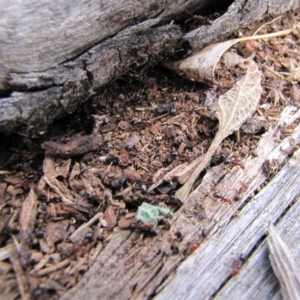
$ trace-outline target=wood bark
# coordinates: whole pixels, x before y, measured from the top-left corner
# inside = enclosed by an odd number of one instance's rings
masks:
[[[208,3],[217,7],[225,1],[190,0],[186,1],[180,0],[176,1],[166,0],[119,1],[115,0],[91,2],[87,1],[66,1],[59,3],[47,0],[41,1],[32,0],[30,4],[25,2],[4,0],[0,4],[0,41],[1,45],[0,78],[0,131],[7,132],[14,130],[26,132],[32,130],[40,132],[46,129],[48,124],[57,118],[73,112],[82,103],[97,93],[102,86],[131,69],[144,65],[156,63],[168,57],[168,53],[180,39],[186,40],[195,52],[206,45],[221,39],[241,26],[265,17],[278,15],[299,6],[299,0],[259,0],[255,1],[239,0],[233,1],[225,13],[211,24],[185,34],[177,25],[172,24],[172,20],[187,17],[192,13],[200,14]],[[149,48],[132,51],[132,45],[138,45],[149,42]]]

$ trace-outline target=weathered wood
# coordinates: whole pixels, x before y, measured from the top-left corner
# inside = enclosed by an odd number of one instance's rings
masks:
[[[159,61],[167,57],[167,53],[176,43],[182,37],[188,41],[194,50],[198,49],[209,43],[219,40],[240,26],[263,17],[280,14],[299,6],[299,0],[262,0],[256,1],[236,0],[229,8],[227,12],[210,26],[203,26],[199,29],[184,35],[180,28],[174,25],[165,25],[173,19],[188,16],[195,12],[201,13],[201,9],[211,1],[201,0],[161,1],[157,0],[147,1],[100,1],[93,3],[84,1],[56,3],[46,0],[42,1],[33,1],[29,4],[17,1],[2,1],[0,5],[1,32],[0,36],[1,50],[0,75],[0,88],[3,96],[0,102],[0,131],[8,132],[19,126],[25,125],[24,130],[35,129],[40,132],[57,117],[73,112],[79,104],[85,101],[112,79],[125,73],[131,68]],[[138,45],[149,42],[149,49],[142,48],[135,52],[131,50],[131,45]],[[216,8],[223,1],[215,1]]]
[[[238,217],[234,219],[224,228],[219,231],[209,240],[200,245],[196,252],[185,261],[178,269],[174,277],[169,279],[170,284],[163,290],[158,295],[155,299],[197,299],[201,294],[201,299],[208,299],[213,296],[219,299],[272,299],[274,295],[277,291],[274,287],[275,278],[267,283],[265,283],[265,290],[261,288],[263,281],[267,279],[260,276],[260,281],[255,281],[258,277],[256,266],[253,266],[254,274],[247,280],[241,275],[234,278],[236,287],[234,292],[217,294],[219,290],[230,278],[236,262],[241,255],[248,257],[256,246],[260,244],[261,240],[267,232],[269,222],[275,222],[284,212],[289,205],[300,193],[299,188],[300,180],[299,176],[300,168],[300,150],[298,150],[281,171],[270,183],[241,210]],[[259,262],[267,267],[270,263],[269,259]],[[241,285],[245,287],[242,293]]]
[[[237,276],[233,278],[220,290],[216,296],[216,299],[233,299],[232,296],[235,295],[237,299],[243,299],[246,294],[248,299],[252,298],[259,299],[282,299],[279,284],[271,267],[269,257],[269,253],[266,240],[264,239],[258,248],[251,255],[248,261],[243,266]],[[300,247],[299,240],[300,224],[299,220],[300,208],[300,202],[298,201],[289,208],[286,214],[275,227],[278,233],[289,248],[296,265],[295,267],[300,271]]]
[[[286,244],[285,244],[273,225],[274,224],[269,224],[268,237],[268,246],[270,255],[269,256],[271,262],[272,268],[280,284],[281,289],[280,290],[282,294],[284,299],[293,299],[298,300],[300,296],[300,274],[296,267],[296,264],[294,260],[291,256],[290,252]]]
[[[287,155],[280,148],[287,149],[290,144],[290,139],[294,138],[296,143],[300,142],[300,125],[298,125],[291,137],[287,137],[279,144],[275,141],[274,134],[278,128],[270,128],[260,140],[257,150],[258,157],[248,157],[245,162],[245,170],[235,167],[231,170],[226,169],[223,164],[208,170],[200,185],[183,206],[173,217],[170,230],[161,232],[155,237],[141,239],[138,232],[120,232],[112,239],[111,243],[125,236],[124,241],[109,258],[106,254],[100,253],[95,263],[78,284],[64,295],[61,299],[68,299],[76,296],[77,299],[93,298],[112,299],[144,299],[157,293],[157,298],[164,299],[170,297],[179,299],[187,297],[197,299],[199,294],[202,298],[214,296],[226,282],[241,254],[250,257],[252,252],[260,243],[266,233],[268,222],[276,222],[284,213],[286,209],[299,193],[299,168],[300,151],[287,163],[279,174],[255,197],[248,202],[249,195],[259,187],[266,179],[268,175],[264,167],[266,159],[278,161],[279,165],[286,159]],[[241,181],[248,185],[240,201],[235,202],[229,206],[214,198],[213,193],[218,190],[225,194],[228,198],[233,199]],[[279,122],[280,126],[287,126],[299,118],[300,110],[295,107],[288,107],[282,114]],[[201,233],[203,229],[209,230],[208,236],[195,252],[190,256],[179,266],[184,259],[191,243],[201,240]],[[238,210],[241,210],[239,217],[233,218]],[[174,276],[170,275],[178,268]]]
[[[226,13],[220,18],[215,21],[212,26],[208,26],[205,31],[201,28],[195,30],[189,33],[185,34],[184,38],[188,41],[193,49],[200,49],[216,40],[220,39],[220,30],[222,30],[223,37],[235,30],[238,30],[242,26],[249,23],[262,20],[265,15],[274,16],[282,14],[289,10],[298,8],[300,4],[300,0],[292,1],[294,0],[283,1],[271,0],[265,1],[261,0],[255,1],[251,1],[237,0],[231,5]]]

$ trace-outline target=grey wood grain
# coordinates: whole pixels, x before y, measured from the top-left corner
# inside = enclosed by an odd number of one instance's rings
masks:
[[[288,10],[297,9],[300,5],[300,0],[289,0],[281,2],[281,3],[276,0],[268,0],[248,1],[238,0],[234,1],[222,18],[217,19],[212,25],[207,27],[205,32],[201,29],[197,29],[193,31],[187,33],[184,37],[189,42],[193,49],[199,49],[211,43],[212,40],[216,40],[217,36],[216,33],[218,32],[217,28],[222,28],[224,35],[228,34],[234,30],[238,30],[244,24],[248,24],[255,21],[260,20],[267,14],[271,16],[276,16],[284,13]],[[239,14],[239,18],[235,17]]]
[[[297,270],[295,261],[292,257],[289,250],[288,246],[284,242],[273,225],[269,224],[268,236],[268,240],[267,240],[269,252],[269,257],[271,262],[272,268],[280,284],[280,290],[282,294],[284,299],[289,300],[300,300],[300,280],[299,271]]]
[[[245,297],[245,299],[252,299],[257,297],[260,299],[282,299],[279,283],[272,269],[269,258],[269,253],[266,240],[264,239],[256,250],[251,255],[248,260],[241,269],[238,275],[230,280],[218,293],[215,298],[218,299],[241,299],[241,297]],[[299,242],[300,236],[300,222],[299,222],[300,206],[299,199],[295,204],[290,206],[285,214],[276,225],[276,230],[290,250],[292,258],[294,259],[295,267],[300,271],[300,246]]]
[[[272,299],[278,292],[278,284],[270,266],[266,244],[253,254],[251,253],[261,242],[267,232],[269,222],[275,223],[289,206],[300,194],[299,186],[300,182],[300,151],[299,149],[283,168],[267,186],[257,195],[249,201],[236,218],[232,219],[228,225],[217,232],[206,242],[200,245],[196,252],[180,265],[174,276],[168,280],[169,283],[154,299],[208,299],[214,297],[218,299]],[[300,223],[293,218],[295,209],[299,215],[299,202],[289,210],[292,215],[284,218],[285,229],[293,226],[299,229]],[[236,277],[231,278],[231,274],[235,264],[241,254],[250,258]],[[299,232],[293,230],[294,235],[291,240],[299,240]],[[291,225],[292,219],[296,224]],[[224,289],[219,290],[225,284]]]

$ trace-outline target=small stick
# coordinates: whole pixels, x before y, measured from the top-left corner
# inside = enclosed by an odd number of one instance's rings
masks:
[[[19,290],[21,297],[22,300],[30,300],[31,298],[29,291],[28,281],[27,283],[26,278],[26,277],[23,271],[19,257],[18,253],[16,250],[15,245],[11,244],[10,246],[9,244],[9,251],[10,261],[12,265],[16,278]]]
[[[98,213],[86,223],[80,226],[80,227],[68,238],[72,241],[81,231],[87,227],[88,227],[94,223],[95,222],[99,220],[100,220],[100,215],[101,217],[100,213]]]

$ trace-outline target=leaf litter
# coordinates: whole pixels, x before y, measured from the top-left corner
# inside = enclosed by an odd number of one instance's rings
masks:
[[[281,30],[275,23],[259,30],[265,31],[262,36],[272,31],[290,32],[287,43],[278,39],[273,43],[251,39],[242,46],[229,41],[227,45],[218,46],[222,53],[211,58],[213,62],[207,75],[199,75],[209,88],[197,83],[189,82],[158,67],[149,71],[132,71],[94,98],[91,105],[85,107],[86,113],[80,120],[80,113],[71,116],[68,121],[63,120],[60,128],[59,122],[36,144],[27,141],[28,154],[15,150],[21,145],[6,147],[12,152],[1,157],[1,192],[0,239],[3,258],[0,265],[1,274],[15,275],[20,293],[25,299],[29,294],[37,299],[42,295],[46,298],[55,299],[77,283],[93,261],[110,242],[117,231],[128,228],[137,231],[143,237],[151,237],[171,227],[162,215],[157,219],[157,211],[163,211],[167,218],[176,212],[171,222],[176,218],[178,209],[182,204],[193,187],[193,182],[208,166],[221,165],[226,157],[242,165],[242,160],[254,153],[257,140],[266,126],[273,126],[284,106],[288,104],[299,105],[299,88],[297,73],[297,55],[295,51],[298,42],[294,37],[294,29]],[[240,141],[235,141],[230,135],[232,131],[237,130],[253,112],[261,92],[261,99],[253,120],[260,120],[264,125],[257,129],[241,131]],[[156,230],[144,226],[138,226],[139,218],[136,214],[143,202],[153,206],[154,218],[149,218]],[[30,204],[31,216],[20,223],[20,212],[23,205]],[[187,178],[186,171],[193,175],[189,185],[178,188]],[[252,61],[256,61],[263,73],[260,91],[260,72]],[[184,254],[192,252],[199,243],[198,239]],[[290,61],[275,48],[279,46],[283,53],[288,53]],[[248,105],[244,111],[236,98]],[[246,100],[242,97],[247,89],[250,95]],[[223,52],[233,45],[235,52]],[[285,134],[282,130],[277,136],[281,138]],[[195,60],[194,68],[199,68],[199,63]],[[47,152],[45,157],[40,144]],[[212,117],[219,119],[219,125]]]

